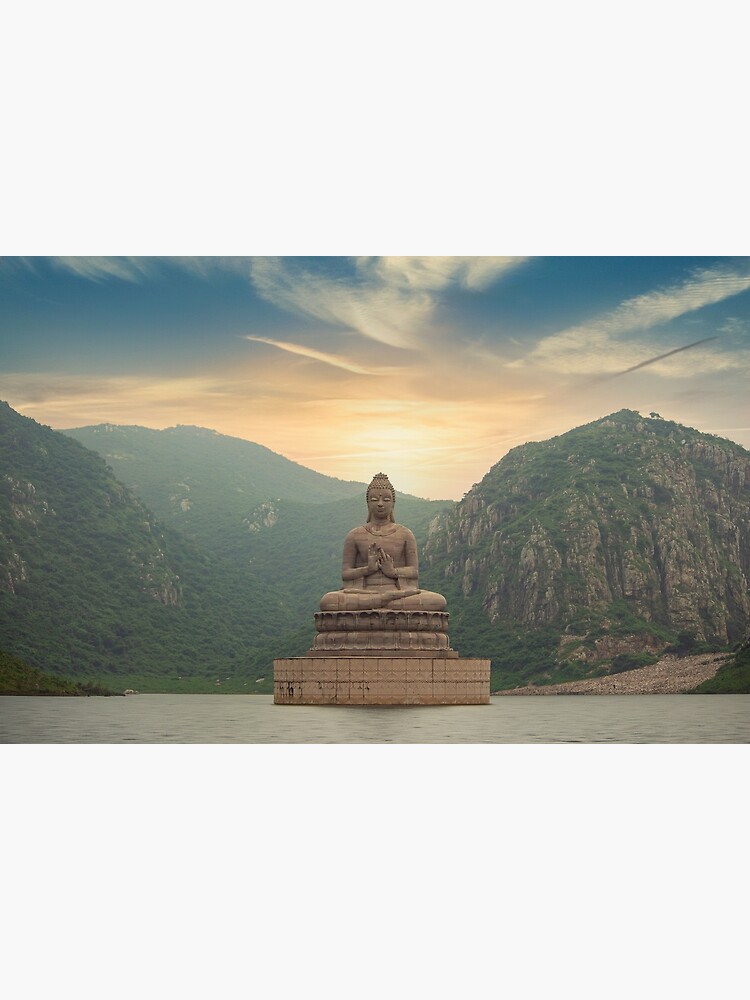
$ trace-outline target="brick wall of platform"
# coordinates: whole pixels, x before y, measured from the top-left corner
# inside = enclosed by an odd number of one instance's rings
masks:
[[[327,705],[429,705],[488,704],[490,699],[490,661],[486,659],[383,657],[300,657],[274,660],[274,700],[276,704]]]

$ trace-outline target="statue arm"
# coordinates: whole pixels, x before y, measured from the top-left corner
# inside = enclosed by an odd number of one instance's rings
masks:
[[[375,546],[371,545],[367,564],[356,566],[357,548],[354,535],[351,531],[345,538],[342,561],[342,580],[346,583],[354,580],[363,579],[377,570],[377,557],[375,553]]]
[[[418,587],[418,561],[416,539],[412,532],[407,529],[404,544],[404,566],[395,566],[392,558],[381,551],[380,567],[384,575],[397,581],[399,587],[398,581],[403,580],[409,581],[412,585]]]
[[[405,543],[405,566],[399,569],[398,577],[413,581],[417,586],[418,574],[418,559],[416,538],[412,532],[407,530],[407,535]]]

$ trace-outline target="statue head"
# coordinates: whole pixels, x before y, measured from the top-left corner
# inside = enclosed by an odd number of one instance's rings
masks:
[[[376,509],[379,502],[385,505],[385,510],[388,516],[388,520],[394,522],[393,508],[395,504],[395,492],[387,476],[383,473],[378,473],[373,479],[367,489],[366,495],[368,508],[368,523],[372,520]]]

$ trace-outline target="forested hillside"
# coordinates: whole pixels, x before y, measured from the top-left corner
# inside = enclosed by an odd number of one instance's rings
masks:
[[[526,444],[509,452],[432,531],[426,546],[426,560],[439,577],[454,614],[453,634],[476,655],[492,655],[497,685],[509,686],[522,681],[565,680],[649,662],[666,648],[725,648],[741,640],[750,624],[750,453],[736,444],[660,418],[624,410],[545,442]]]
[[[7,404],[0,404],[0,650],[19,656],[33,666],[72,678],[140,678],[178,678],[194,677],[222,679],[242,674],[246,681],[269,672],[262,647],[297,625],[272,580],[259,579],[249,570],[240,575],[235,566],[159,525],[153,515],[117,480],[100,457],[77,442],[16,413]]]
[[[166,525],[173,527],[219,555],[235,555],[237,544],[246,549],[261,506],[267,502],[290,500],[315,505],[347,497],[362,496],[366,485],[330,478],[291,461],[260,445],[199,427],[179,426],[160,431],[141,427],[106,424],[64,431],[68,435],[102,456],[118,478]]]

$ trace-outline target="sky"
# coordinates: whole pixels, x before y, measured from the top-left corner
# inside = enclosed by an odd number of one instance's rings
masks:
[[[512,446],[545,439],[623,408],[654,413],[750,447],[750,257],[426,257],[0,257],[0,397],[23,414],[59,430],[109,422],[161,429],[179,424],[197,425],[255,442],[326,475],[366,482],[383,470],[399,491],[436,499],[460,499]]]

